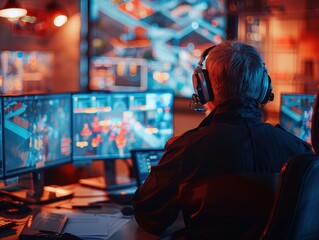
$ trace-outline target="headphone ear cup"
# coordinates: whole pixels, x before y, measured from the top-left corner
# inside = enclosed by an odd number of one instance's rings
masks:
[[[194,72],[192,77],[193,81],[193,85],[195,93],[194,95],[197,100],[198,103],[199,101],[202,105],[208,102],[213,100],[214,97],[208,73],[204,66],[204,63],[210,51],[214,48],[215,48],[215,44],[204,50],[204,51],[201,56],[201,58],[199,62],[198,61],[198,65],[194,70]]]
[[[259,99],[260,104],[265,104],[270,101],[273,101],[274,97],[274,93],[273,95],[272,90],[271,77],[267,74],[267,79],[266,81],[262,81],[264,82],[261,96],[260,101]]]
[[[196,93],[198,97],[201,104],[204,104],[208,102],[213,100],[213,94],[210,81],[207,70],[200,67],[195,68],[195,72],[193,78],[193,85]]]
[[[213,94],[211,82],[209,77],[208,72],[206,69],[201,70],[203,71],[204,76],[203,83],[204,81],[203,88],[203,94],[205,98],[205,103],[206,103],[213,100],[214,99],[214,95]]]

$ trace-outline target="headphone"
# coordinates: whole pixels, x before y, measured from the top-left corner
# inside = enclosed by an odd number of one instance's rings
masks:
[[[192,80],[194,89],[194,93],[192,97],[196,105],[200,104],[204,104],[214,99],[214,95],[212,89],[211,82],[209,78],[208,72],[205,68],[204,63],[209,53],[215,46],[214,45],[204,50],[202,54],[197,66],[194,70],[194,72],[192,76]],[[263,105],[274,99],[274,95],[272,92],[272,88],[271,79],[267,72],[266,68],[264,66],[264,71],[262,79],[262,90],[260,95],[257,100],[261,104]]]

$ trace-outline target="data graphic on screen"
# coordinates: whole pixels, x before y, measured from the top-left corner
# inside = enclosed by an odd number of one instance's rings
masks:
[[[91,90],[136,90],[173,89],[176,96],[189,98],[193,95],[192,76],[193,70],[197,65],[201,54],[207,47],[219,43],[225,39],[227,26],[226,1],[222,0],[188,1],[166,0],[162,1],[148,0],[117,1],[105,0],[91,0],[90,5],[90,12],[89,16],[90,26],[90,52],[89,56],[90,68],[89,86]]]
[[[167,91],[136,92],[91,93],[73,94],[73,155],[74,163],[87,159],[91,160],[98,159],[115,159],[130,158],[130,149],[137,148],[163,148],[167,140],[173,136],[173,106],[174,96],[173,91]]]
[[[281,94],[280,117],[280,123],[282,127],[296,136],[309,143],[311,143],[311,120],[313,113],[313,107],[315,99],[315,94],[302,94],[286,93]]]
[[[3,97],[4,152],[5,168],[5,177],[18,176],[27,173],[40,170],[49,167],[53,167],[64,163],[71,162],[71,94],[47,94],[42,95],[10,96]]]

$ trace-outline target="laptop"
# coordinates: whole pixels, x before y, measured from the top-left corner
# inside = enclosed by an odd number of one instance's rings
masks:
[[[130,204],[131,199],[138,187],[143,185],[149,174],[151,170],[151,167],[157,165],[159,161],[164,153],[164,149],[131,149],[131,155],[133,167],[135,173],[136,181],[136,186],[131,187],[127,188],[123,188],[118,190],[108,191],[108,197],[112,200],[121,203],[126,204]]]

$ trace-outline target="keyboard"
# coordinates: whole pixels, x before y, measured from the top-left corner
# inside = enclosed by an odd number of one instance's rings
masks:
[[[0,233],[10,229],[14,227],[15,226],[17,226],[17,223],[13,220],[12,219],[0,218]]]

